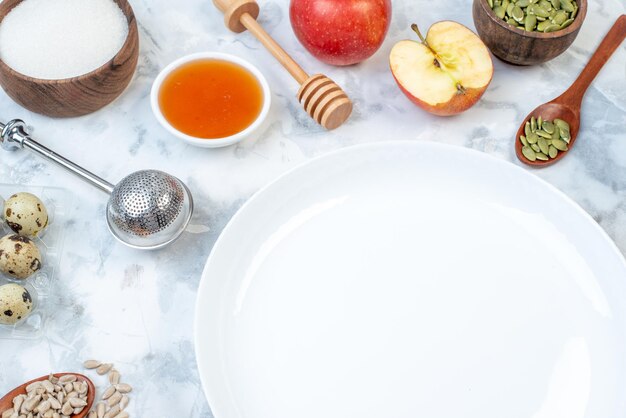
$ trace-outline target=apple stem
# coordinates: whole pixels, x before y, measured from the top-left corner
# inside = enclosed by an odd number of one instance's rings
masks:
[[[411,26],[411,28],[418,36],[424,45],[430,48],[426,40],[421,33],[417,25],[418,24],[413,23]]]

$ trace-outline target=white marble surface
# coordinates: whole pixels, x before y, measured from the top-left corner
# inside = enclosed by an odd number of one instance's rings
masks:
[[[396,41],[413,36],[408,24],[415,21],[425,28],[436,20],[453,19],[473,28],[470,0],[437,2],[395,0],[392,25],[384,45],[375,56],[363,64],[348,68],[332,68],[316,62],[295,40],[288,20],[288,0],[262,2],[261,22],[307,70],[325,72],[346,88],[356,104],[354,114],[344,127],[327,133],[307,118],[293,97],[298,87],[249,34],[235,35],[224,29],[222,18],[209,1],[131,0],[140,25],[141,57],[137,74],[130,88],[113,104],[95,114],[75,119],[55,120],[29,113],[0,93],[0,119],[22,118],[34,127],[35,138],[114,182],[133,170],[156,167],[179,176],[192,188],[197,204],[192,231],[168,249],[146,254],[123,247],[108,234],[104,220],[106,196],[25,151],[1,155],[0,172],[3,183],[60,186],[70,189],[75,195],[64,253],[50,300],[50,311],[43,337],[33,340],[0,339],[0,394],[25,380],[52,371],[79,371],[81,359],[96,358],[114,362],[127,381],[136,387],[129,411],[133,417],[211,417],[211,413],[200,387],[193,350],[192,322],[196,289],[206,257],[224,225],[249,196],[283,172],[308,159],[352,144],[399,139],[443,142],[477,149],[517,164],[511,141],[521,120],[533,107],[560,94],[574,79],[616,17],[626,11],[623,0],[592,0],[586,22],[574,44],[565,54],[544,65],[528,68],[513,67],[496,60],[494,80],[478,106],[454,118],[437,118],[420,111],[401,94],[388,71],[387,53]],[[208,50],[228,52],[249,59],[265,73],[272,88],[274,100],[269,128],[258,142],[217,150],[202,150],[182,144],[159,126],[151,114],[148,97],[151,83],[161,67],[184,54]],[[588,211],[626,254],[626,45],[622,45],[589,90],[583,104],[582,130],[576,148],[561,163],[535,173],[566,193]]]

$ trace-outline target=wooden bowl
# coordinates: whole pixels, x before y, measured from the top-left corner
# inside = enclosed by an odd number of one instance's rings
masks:
[[[48,379],[49,375],[46,375],[29,381],[17,387],[0,398],[0,415],[5,411],[13,407],[12,402],[13,398],[21,394],[26,394],[26,387],[32,383]],[[77,415],[72,415],[72,418],[83,418],[88,414],[92,407],[94,402],[96,389],[92,381],[84,375],[76,373],[55,373],[54,376],[58,378],[68,374],[75,375],[78,381],[85,381],[88,386],[87,404],[81,413]]]
[[[94,71],[76,77],[58,80],[46,80],[26,76],[10,68],[7,64],[0,60],[0,84],[7,94],[16,102],[22,106],[34,112],[53,117],[73,117],[88,114],[100,109],[114,100],[121,94],[131,81],[137,65],[139,49],[139,43],[137,23],[132,9],[127,0],[114,0],[120,7],[127,18],[129,27],[129,32],[126,40],[118,53],[108,62]],[[0,22],[16,6],[23,0],[4,0],[0,5]]]
[[[531,65],[540,64],[556,57],[565,51],[574,41],[582,25],[587,13],[587,0],[578,0],[579,10],[572,24],[563,30],[548,33],[536,32],[529,32],[512,26],[496,16],[495,12],[490,7],[486,0],[473,0],[473,19],[479,36],[496,57],[512,64],[521,65]]]

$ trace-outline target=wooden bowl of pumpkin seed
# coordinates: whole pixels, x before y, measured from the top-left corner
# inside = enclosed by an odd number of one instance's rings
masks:
[[[535,65],[551,60],[564,52],[575,40],[586,16],[587,8],[587,0],[473,0],[473,18],[478,34],[495,56],[507,62],[518,65]]]

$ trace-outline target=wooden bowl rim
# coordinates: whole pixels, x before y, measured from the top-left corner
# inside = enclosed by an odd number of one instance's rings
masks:
[[[62,372],[60,373],[52,373],[52,375],[58,378],[64,375],[75,375],[78,380],[87,382],[88,388],[87,404],[82,412],[78,415],[72,415],[72,417],[81,416],[87,416],[95,401],[95,393],[96,389],[93,381],[86,376],[80,373],[66,372]],[[3,403],[6,400],[9,405],[12,398],[22,393],[26,393],[25,389],[29,384],[48,379],[50,375],[44,375],[21,384],[5,394],[0,399]],[[0,411],[0,413],[5,411]]]
[[[24,81],[41,85],[62,85],[75,83],[92,77],[105,69],[125,51],[138,42],[138,35],[131,36],[131,30],[134,29],[136,34],[138,30],[136,18],[132,6],[128,0],[113,0],[122,2],[128,6],[128,12],[122,11],[127,19],[129,30],[127,37],[125,41],[117,53],[108,61],[101,66],[87,73],[74,77],[59,79],[44,79],[28,76],[17,71],[0,59],[0,66],[5,71],[11,74],[11,76],[20,79]],[[25,0],[19,0],[14,7],[18,4]],[[3,19],[0,19],[0,25],[1,23]]]
[[[481,9],[486,13],[488,17],[498,25],[512,32],[527,38],[546,39],[557,39],[568,35],[579,30],[586,16],[587,10],[587,0],[576,0],[579,4],[579,11],[573,23],[568,27],[562,30],[547,33],[541,32],[530,32],[511,26],[502,19],[500,19],[490,7],[487,7],[487,0],[473,0],[480,3]]]

